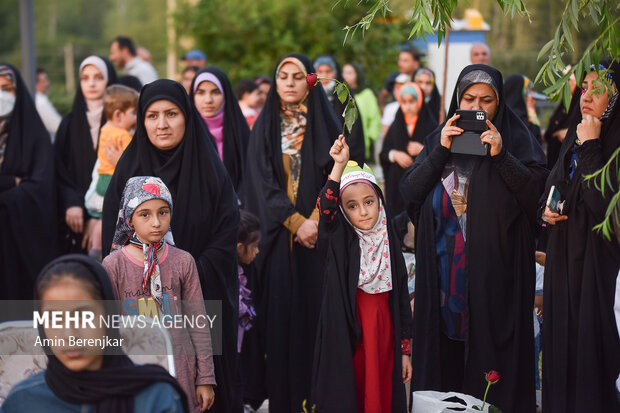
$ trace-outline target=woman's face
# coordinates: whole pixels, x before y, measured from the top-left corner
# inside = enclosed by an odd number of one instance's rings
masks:
[[[417,98],[415,98],[412,94],[408,93],[401,96],[400,99],[400,106],[404,116],[413,116],[417,115],[419,110]]]
[[[74,317],[76,313],[80,314],[77,327],[63,317],[63,328],[44,328],[46,338],[51,340],[50,349],[60,362],[71,371],[97,370],[102,367],[103,357],[101,346],[89,346],[80,343],[88,343],[88,339],[100,339],[105,338],[107,332],[100,321],[100,316],[105,316],[105,311],[100,301],[96,301],[89,291],[85,282],[70,276],[62,276],[57,280],[52,282],[50,286],[45,289],[41,295],[41,312],[50,311],[61,311]],[[81,322],[85,312],[91,312],[95,315],[92,322],[93,328]]]
[[[16,96],[16,88],[12,81],[7,77],[5,76],[0,76],[0,90],[11,94],[15,96]]]
[[[342,75],[344,80],[353,88],[357,87],[357,74],[354,67],[350,64],[346,64],[343,68],[342,71]]]
[[[83,94],[86,100],[98,100],[102,98],[106,88],[106,81],[100,70],[93,65],[87,65],[82,70],[80,77],[80,86]]]
[[[203,81],[198,86],[194,95],[194,103],[201,114],[205,117],[210,118],[216,115],[222,106],[224,101],[224,97],[221,91],[213,82],[207,81]]]
[[[316,70],[316,74],[317,72],[318,77],[321,77],[333,79],[335,76],[334,70],[328,65],[326,64],[321,64]],[[332,80],[324,79],[322,81],[321,79],[321,83],[325,88],[331,81]]]
[[[415,77],[415,83],[417,83],[422,90],[425,97],[427,97],[431,95],[433,89],[433,85],[432,80],[430,75],[426,73],[421,73]]]
[[[295,63],[288,62],[281,66],[276,81],[277,92],[280,98],[284,103],[295,104],[301,103],[308,91],[305,74]]]
[[[608,94],[600,84],[595,84],[594,81],[598,78],[598,74],[593,71],[586,75],[582,83],[582,94],[580,100],[580,107],[582,115],[583,116],[587,114],[597,118],[601,117],[605,111],[609,103],[609,98]]]
[[[150,142],[157,148],[161,150],[168,150],[177,147],[181,142],[185,134],[186,124],[186,119],[181,109],[174,103],[168,100],[158,100],[151,104],[146,110],[144,120],[144,125]]]
[[[459,109],[466,110],[483,110],[487,112],[487,118],[492,121],[497,111],[498,105],[498,100],[492,87],[485,83],[476,83],[466,89],[459,103]]]
[[[379,214],[379,203],[376,192],[370,185],[362,183],[355,183],[346,187],[341,196],[341,202],[342,208],[352,225],[359,229],[366,230],[372,229],[378,220]]]

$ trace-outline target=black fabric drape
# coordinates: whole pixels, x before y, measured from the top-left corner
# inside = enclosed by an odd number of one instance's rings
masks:
[[[15,106],[7,121],[8,134],[4,158],[0,168],[0,178],[12,184],[0,189],[0,299],[5,300],[32,299],[32,290],[37,274],[45,264],[53,258],[55,253],[56,215],[54,168],[54,158],[49,136],[37,112],[33,101],[18,71],[10,65],[0,64],[11,69],[15,75],[16,97]],[[22,180],[19,184],[14,183],[17,176]]]
[[[620,345],[613,312],[616,279],[620,265],[620,250],[615,239],[610,242],[592,228],[602,222],[611,197],[618,189],[615,185],[613,190],[607,188],[605,197],[590,183],[584,182],[583,175],[595,172],[607,162],[620,143],[620,110],[617,102],[611,116],[604,121],[599,139],[588,141],[576,147],[576,125],[582,120],[580,110],[572,119],[557,162],[547,182],[545,195],[554,184],[565,201],[563,213],[568,216],[567,220],[550,227],[544,282],[543,367],[543,408],[545,412],[620,411],[614,383],[620,372]],[[568,167],[572,153],[577,153],[579,161],[573,177],[569,180]],[[620,65],[612,66],[615,85],[620,85]],[[620,166],[617,159],[612,162],[612,172]]]
[[[92,172],[97,158],[97,148],[94,149],[86,113],[87,109],[86,101],[81,89],[78,85],[71,112],[64,117],[57,131],[54,146],[58,202],[59,246],[62,252],[79,252],[82,235],[73,233],[66,224],[65,213],[68,208],[75,206],[84,207],[84,197],[91,183]],[[118,79],[113,65],[108,59],[101,57],[106,64],[108,72],[108,79],[107,86],[117,83]],[[105,116],[103,113],[100,125],[106,124]],[[88,220],[88,215],[84,209],[84,220]]]
[[[106,348],[102,366],[99,370],[72,371],[65,367],[46,344],[44,349],[48,357],[48,364],[45,373],[46,383],[56,396],[67,403],[80,404],[95,404],[97,413],[115,412],[122,413],[130,413],[134,411],[134,397],[137,393],[155,383],[162,382],[170,384],[179,395],[185,411],[189,411],[185,394],[178,382],[160,365],[134,365],[126,354],[107,354],[111,348]],[[100,290],[106,307],[106,315],[116,314],[111,304],[115,299],[113,287],[105,270],[99,263],[83,255],[74,254],[63,256],[49,263],[41,272],[41,277],[56,265],[75,264],[85,267],[85,272],[71,275]],[[117,328],[108,328],[106,333],[112,340],[121,338]],[[39,330],[41,337],[46,338],[40,325]],[[37,296],[37,301],[42,298]]]
[[[557,131],[563,129],[567,129],[572,118],[572,117],[580,115],[579,102],[580,93],[580,88],[576,88],[572,95],[571,102],[568,111],[561,102],[550,117],[549,123],[544,135],[544,140],[547,145],[547,166],[549,169],[553,169],[559,157],[562,143],[552,135]]]
[[[357,394],[353,358],[362,333],[357,317],[356,302],[356,295],[360,272],[360,249],[358,236],[339,210],[333,221],[321,220],[319,231],[319,254],[324,274],[324,282],[322,290],[322,304],[316,338],[312,384],[312,396],[310,405],[316,405],[318,413],[358,413]],[[400,245],[392,226],[388,223],[393,290],[389,292],[390,309],[394,332],[394,358],[392,380],[392,413],[403,413],[407,411],[406,396],[402,376],[401,340],[411,338],[411,310],[407,285],[407,273]],[[376,193],[383,198],[380,188],[375,186]]]
[[[423,103],[418,115],[418,118],[412,135],[409,134],[402,110],[399,108],[394,121],[390,127],[385,137],[382,150],[380,154],[381,165],[384,173],[386,193],[386,209],[388,216],[392,218],[399,214],[405,210],[405,204],[399,190],[399,184],[405,170],[397,163],[389,161],[389,152],[392,150],[402,151],[407,153],[407,146],[409,142],[414,141],[424,144],[424,140],[428,134],[432,132],[437,126],[437,121],[430,112],[428,107]]]
[[[516,74],[508,77],[504,84],[504,88],[505,102],[532,133],[539,143],[541,142],[541,130],[539,126],[529,121],[526,105],[523,95],[524,79],[522,75]]]
[[[436,85],[433,85],[433,89],[431,93],[431,98],[427,105],[431,113],[437,121],[440,119],[441,111],[441,96],[439,93]]]
[[[256,315],[252,320],[252,328],[244,333],[240,358],[240,368],[243,384],[243,395],[244,403],[249,405],[257,411],[267,398],[267,390],[265,380],[265,350],[264,345],[265,339],[263,335],[264,331],[264,316],[258,311]],[[248,282],[247,287],[251,292],[255,310],[265,307],[261,300],[263,296],[263,286],[259,278],[255,263],[242,266]]]
[[[273,85],[268,95],[265,106],[251,131],[246,168],[245,193],[246,208],[260,218],[262,232],[259,255],[256,260],[259,278],[263,287],[262,305],[258,310],[264,319],[264,329],[266,360],[266,382],[271,412],[283,412],[300,411],[303,400],[309,397],[312,358],[320,301],[320,291],[322,280],[315,250],[306,249],[297,243],[290,244],[290,233],[282,223],[297,211],[306,218],[310,216],[315,206],[318,194],[327,178],[331,160],[329,153],[333,140],[341,133],[340,124],[322,88],[316,87],[309,91],[306,103],[308,108],[306,129],[301,150],[301,169],[296,204],[292,204],[288,197],[282,158],[280,120],[280,104],[274,72]],[[302,54],[287,55],[301,60],[308,74],[315,71],[310,60]]]
[[[238,192],[243,175],[245,163],[246,153],[250,130],[236,98],[229,79],[225,73],[220,69],[214,66],[210,66],[200,70],[195,76],[190,89],[190,93],[191,102],[194,103],[194,82],[198,75],[205,72],[214,74],[222,85],[224,97],[224,114],[223,141],[223,162],[231,178],[234,187]]]
[[[503,151],[495,157],[479,157],[470,178],[467,201],[466,260],[468,314],[462,383],[462,389],[447,389],[441,387],[449,378],[441,377],[450,354],[442,354],[440,345],[442,338],[441,326],[439,276],[435,246],[435,219],[432,202],[434,188],[439,185],[444,167],[453,155],[440,144],[441,125],[425,139],[425,148],[405,174],[401,186],[402,195],[408,203],[408,212],[416,228],[416,293],[413,335],[413,390],[459,390],[482,399],[485,387],[484,372],[498,370],[503,375],[487,399],[504,412],[533,412],[535,408],[534,377],[533,307],[535,272],[534,257],[537,201],[541,193],[546,174],[544,154],[538,143],[525,126],[505,104],[501,72],[487,65],[470,65],[461,72],[458,82],[469,72],[481,69],[489,74],[499,95],[499,106],[492,121],[502,135]],[[455,89],[447,119],[454,114],[459,104]]]
[[[241,408],[239,381],[236,375],[237,352],[238,298],[239,291],[236,244],[239,219],[238,201],[227,172],[210,140],[206,127],[181,84],[170,80],[158,80],[143,87],[138,106],[137,128],[134,137],[119,161],[105,196],[103,212],[103,256],[109,253],[115,228],[122,192],[128,179],[134,176],[149,175],[160,177],[171,191],[175,208],[171,220],[171,228],[176,246],[192,254],[196,262],[205,300],[220,300],[222,304],[222,355],[213,355],[217,382],[215,403],[211,411],[238,412]],[[159,100],[168,100],[176,104],[184,114],[186,123],[185,136],[176,148],[166,151],[158,150],[149,140],[144,123],[145,112],[150,105]]]

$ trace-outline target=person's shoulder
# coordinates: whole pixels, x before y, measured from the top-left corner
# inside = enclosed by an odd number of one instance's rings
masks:
[[[173,245],[167,244],[169,249],[168,252],[168,258],[172,258],[176,262],[187,264],[195,263],[193,256],[188,252]]]
[[[156,382],[136,394],[134,401],[134,407],[135,411],[149,411],[173,413],[176,412],[182,412],[182,405],[181,396],[178,392],[172,385],[166,382]]]
[[[7,396],[0,409],[4,413],[8,413],[28,411],[47,411],[56,412],[68,409],[70,409],[70,405],[62,401],[55,396],[45,381],[45,371],[42,371],[24,380],[13,387]],[[63,405],[61,410],[59,404]]]
[[[126,258],[121,249],[117,249],[117,250],[110,252],[110,254],[103,259],[102,264],[106,270],[110,268],[113,268],[117,266],[126,259]]]
[[[9,393],[7,399],[13,395],[35,388],[39,386],[43,386],[47,387],[45,380],[45,370],[38,373],[25,379],[14,386]]]

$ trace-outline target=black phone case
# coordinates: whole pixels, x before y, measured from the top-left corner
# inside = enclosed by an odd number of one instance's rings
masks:
[[[480,133],[474,132],[464,132],[460,135],[454,136],[452,140],[451,152],[454,153],[474,155],[483,156],[487,155],[488,151],[487,146],[481,143],[480,137]]]
[[[482,144],[480,140],[480,134],[488,129],[486,123],[487,115],[486,111],[470,110],[458,110],[455,112],[461,116],[456,122],[456,126],[465,130],[461,135],[453,137],[452,141],[451,152],[454,153],[483,156],[487,155],[488,151],[488,145]]]

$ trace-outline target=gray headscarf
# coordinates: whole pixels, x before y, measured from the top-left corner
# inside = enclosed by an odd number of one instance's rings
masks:
[[[463,77],[461,81],[457,86],[457,99],[458,97],[457,105],[461,100],[464,93],[469,87],[475,84],[481,83],[488,84],[493,90],[495,94],[497,100],[499,105],[499,100],[498,87],[494,83],[493,78],[486,72],[482,70],[475,70],[468,73]]]

